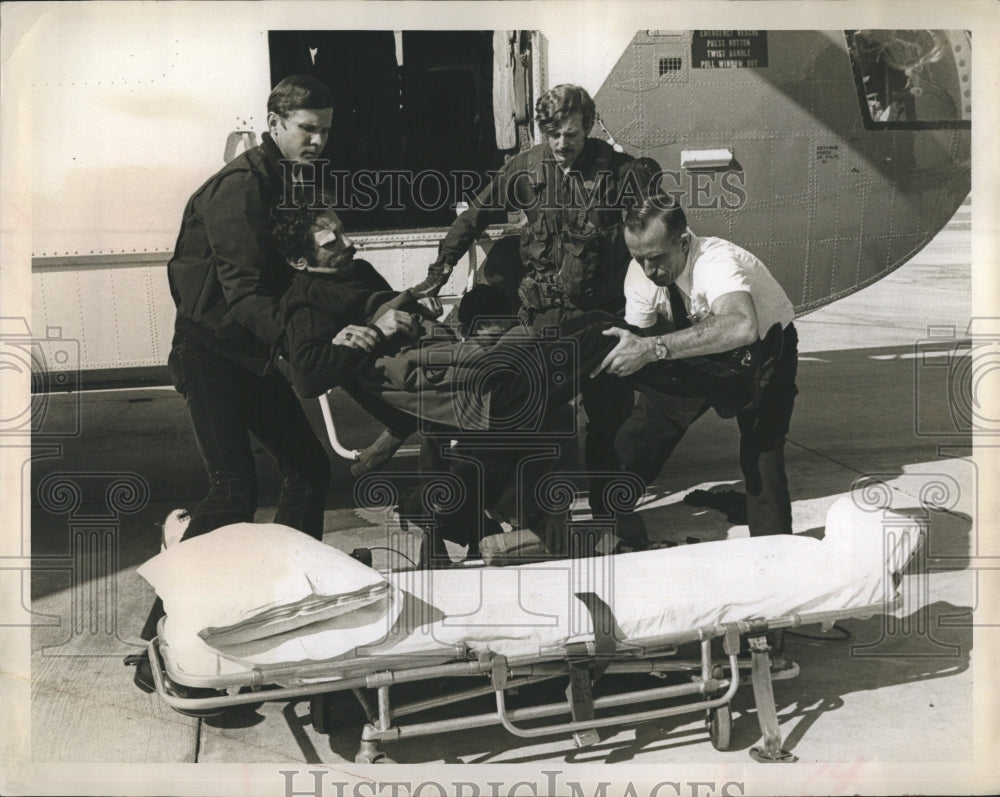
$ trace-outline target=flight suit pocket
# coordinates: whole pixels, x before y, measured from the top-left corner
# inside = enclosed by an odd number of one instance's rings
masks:
[[[520,252],[523,265],[528,269],[538,271],[545,271],[552,268],[553,235],[543,213],[539,215],[534,221],[522,231]]]
[[[583,228],[565,230],[563,234],[562,261],[556,282],[563,292],[577,303],[581,300],[593,299],[602,293],[609,279],[613,265],[610,261],[616,228],[601,228],[588,221]]]

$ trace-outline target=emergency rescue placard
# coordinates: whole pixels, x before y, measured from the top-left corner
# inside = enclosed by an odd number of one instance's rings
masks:
[[[692,67],[697,68],[741,68],[764,67],[768,66],[767,53],[767,32],[758,30],[695,30],[692,39]]]

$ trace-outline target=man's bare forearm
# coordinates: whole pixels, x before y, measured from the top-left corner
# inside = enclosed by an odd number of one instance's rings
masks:
[[[668,350],[667,359],[684,359],[689,357],[709,355],[731,350],[738,347],[752,344],[757,338],[756,328],[752,320],[740,315],[735,314],[709,315],[687,328],[668,333],[658,337]],[[655,346],[655,337],[646,340],[651,349]]]

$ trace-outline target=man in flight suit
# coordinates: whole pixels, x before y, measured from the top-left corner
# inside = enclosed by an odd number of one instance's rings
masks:
[[[596,119],[596,108],[590,95],[578,85],[561,84],[544,93],[536,103],[535,118],[545,140],[510,159],[453,224],[442,243],[435,263],[431,265],[423,289],[432,291],[444,284],[455,265],[490,223],[506,223],[508,211],[523,211],[528,220],[521,233],[520,255],[523,271],[518,287],[520,321],[538,335],[551,326],[560,329],[590,310],[619,315],[624,311],[623,282],[630,258],[622,233],[623,212],[642,198],[656,172],[646,160],[642,162],[589,135]],[[582,399],[588,418],[584,460],[590,476],[589,504],[596,518],[611,515],[604,490],[619,469],[614,450],[614,436],[633,406],[632,386],[625,381],[603,376],[590,380],[581,372]]]

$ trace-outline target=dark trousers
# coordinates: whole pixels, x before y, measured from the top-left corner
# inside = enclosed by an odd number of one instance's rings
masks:
[[[557,327],[560,337],[574,341],[582,404],[588,418],[584,443],[584,465],[588,475],[588,502],[594,517],[608,517],[613,514],[609,506],[608,493],[616,484],[615,473],[621,471],[615,445],[617,433],[631,413],[633,405],[633,388],[629,382],[603,373],[591,380],[590,373],[618,343],[618,338],[602,335],[603,331],[613,326],[626,327],[624,320],[612,313],[601,310],[585,311],[569,308],[555,308],[550,310],[530,313],[527,320],[536,334],[544,336],[546,328]],[[565,400],[571,399],[574,395],[566,395]]]
[[[404,513],[433,520],[433,527],[425,526],[429,533],[462,545],[470,545],[470,555],[477,553],[479,540],[488,532],[484,528],[485,518],[484,511],[496,504],[516,464],[511,461],[514,453],[509,447],[496,445],[496,441],[470,439],[466,434],[455,437],[446,433],[424,433],[421,443],[418,465],[423,484],[419,492],[420,500],[414,504],[415,493],[404,500]]]
[[[425,486],[421,491],[425,501],[430,497],[430,506],[417,505],[412,494],[403,504],[404,514],[433,516],[435,532],[444,538],[463,545],[470,544],[475,552],[482,536],[499,532],[499,527],[487,528],[483,511],[495,508],[505,495],[513,498],[517,523],[537,531],[545,524],[546,511],[535,490],[539,481],[557,466],[561,457],[561,446],[568,438],[558,431],[567,429],[572,422],[572,411],[564,402],[546,415],[540,427],[529,436],[511,437],[505,433],[498,435],[490,432],[470,433],[443,427],[438,431],[424,431],[419,460],[419,471]],[[430,486],[437,476],[450,481],[439,489]],[[440,504],[433,499],[435,495],[441,496]]]
[[[770,382],[763,390],[757,408],[737,413],[740,434],[740,463],[746,485],[748,522],[751,536],[792,533],[790,499],[784,463],[784,446],[797,393],[797,333],[791,323],[784,331],[782,353]],[[702,397],[664,393],[662,381],[655,390],[637,374],[636,383],[639,393],[633,413],[620,429],[616,441],[616,450],[625,469],[635,473],[648,485],[656,477],[691,423],[711,408],[711,403]]]
[[[589,374],[617,344],[619,339],[601,334],[609,327],[625,325],[621,319],[604,311],[582,311],[561,308],[534,316],[530,334],[522,329],[511,331],[480,363],[486,377],[482,383],[491,396],[490,417],[509,419],[523,412],[536,424],[541,417],[550,428],[565,428],[566,423],[554,417],[579,393],[588,419],[584,444],[584,464],[588,477],[588,501],[594,517],[610,517],[609,492],[616,489],[620,468],[615,450],[616,434],[629,416],[633,405],[633,388],[629,382],[604,374],[592,379]],[[518,346],[526,347],[524,362],[532,364],[513,377],[509,368],[492,368],[491,357],[502,363],[518,360],[503,351]],[[508,464],[517,465],[517,457],[508,457]],[[566,445],[566,437],[554,441],[558,445]]]
[[[261,443],[277,463],[282,479],[274,522],[297,529],[322,540],[324,503],[330,477],[330,464],[326,453],[308,421],[300,403],[286,379],[275,371],[261,377],[239,366],[188,336],[176,335],[168,366],[176,388],[185,398],[195,437],[209,479],[209,490],[201,502],[190,511],[191,519],[183,539],[194,537],[233,523],[253,521],[258,499],[258,486],[251,436]],[[164,614],[158,598],[140,636],[144,639],[155,637],[157,620]]]

